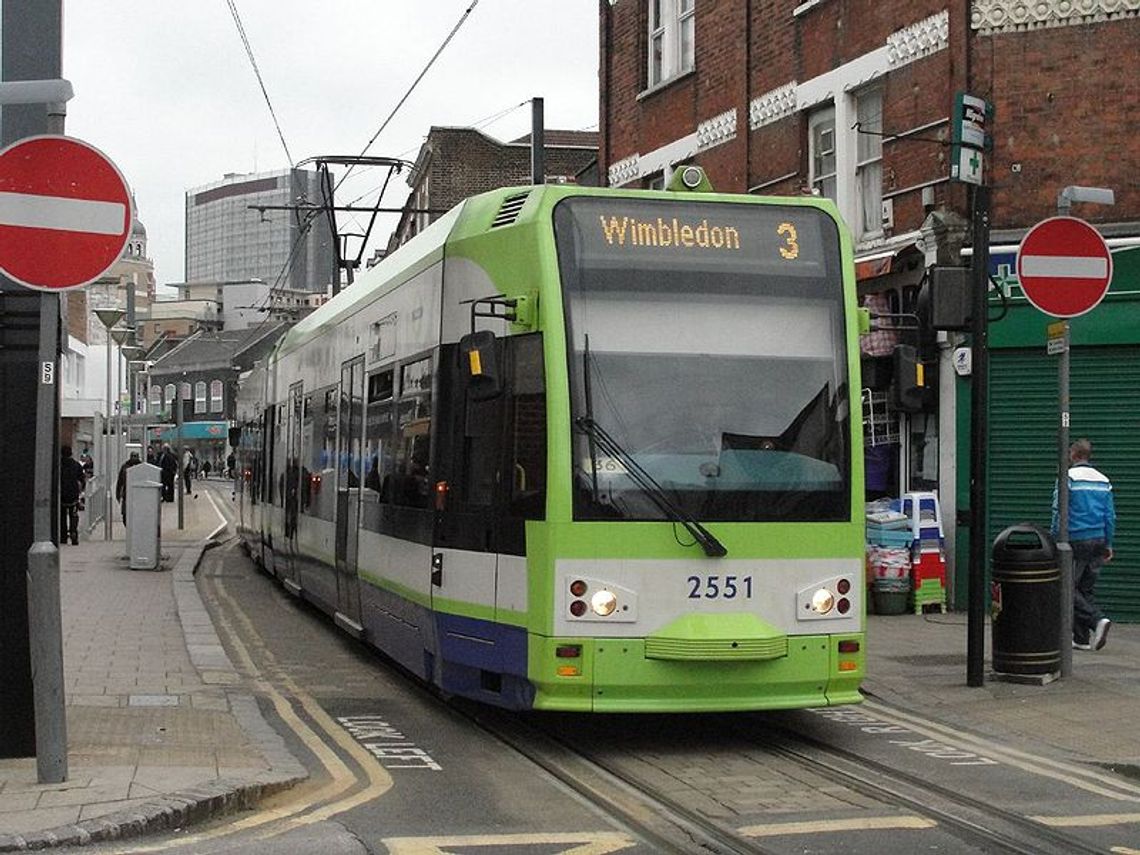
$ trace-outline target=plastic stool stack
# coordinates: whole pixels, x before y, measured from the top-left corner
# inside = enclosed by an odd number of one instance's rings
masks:
[[[937,495],[930,492],[912,492],[904,494],[902,501],[902,512],[910,519],[910,535],[912,539],[912,600],[915,614],[921,614],[926,606],[938,606],[940,611],[945,612],[946,602],[946,572],[942,518]]]

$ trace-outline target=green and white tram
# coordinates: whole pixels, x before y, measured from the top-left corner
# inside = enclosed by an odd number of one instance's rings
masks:
[[[856,703],[864,670],[864,614],[861,425],[852,415],[852,389],[858,389],[858,328],[850,238],[828,200],[552,186],[499,189],[461,203],[287,333],[261,370],[244,379],[240,502],[243,538],[254,556],[292,592],[315,602],[347,630],[447,692],[510,708],[609,712],[754,710]]]

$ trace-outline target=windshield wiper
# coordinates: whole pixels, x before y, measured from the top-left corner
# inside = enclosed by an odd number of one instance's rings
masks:
[[[719,540],[696,520],[672,502],[664,490],[642,466],[603,428],[587,415],[576,419],[575,424],[604,453],[621,461],[626,469],[626,474],[635,482],[666,517],[683,525],[708,557],[724,557],[728,551]]]

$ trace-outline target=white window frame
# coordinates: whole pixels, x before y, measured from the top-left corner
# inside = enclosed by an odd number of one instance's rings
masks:
[[[882,215],[882,116],[883,90],[877,86],[854,93],[843,93],[835,102],[818,106],[808,115],[808,181],[812,190],[833,199],[857,242],[872,240],[883,236]],[[817,129],[830,126],[834,147],[834,172],[819,174],[817,170]],[[873,126],[864,129],[875,131],[873,135],[858,133],[860,97],[867,99],[865,105],[876,99],[878,107]],[[834,195],[820,192],[823,183],[831,178],[834,182]]]
[[[838,171],[838,152],[839,140],[836,124],[836,111],[832,105],[825,108],[814,111],[808,117],[809,145],[809,185],[815,194],[834,200],[838,205],[839,176]],[[831,145],[830,151],[819,152],[821,138],[826,134],[830,135]],[[830,170],[820,168],[816,163],[823,155],[832,158]],[[831,193],[824,192],[825,182],[831,180],[833,189]]]
[[[224,383],[219,379],[215,379],[211,381],[209,388],[210,413],[219,413],[224,411]]]
[[[207,384],[203,381],[196,381],[194,385],[194,414],[206,413],[207,409]]]
[[[648,0],[647,79],[650,89],[693,70],[695,66],[695,10],[696,0]]]
[[[856,136],[854,189],[855,201],[855,233],[857,241],[883,236],[882,213],[882,170],[883,92],[881,88],[874,87],[857,92],[854,97],[857,120]],[[873,107],[870,113],[868,107]]]

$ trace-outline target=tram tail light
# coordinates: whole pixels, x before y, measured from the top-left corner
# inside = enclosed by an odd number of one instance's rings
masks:
[[[858,669],[858,662],[851,660],[841,661],[838,664],[838,670],[842,672],[850,671],[854,671]]]
[[[855,604],[852,580],[848,577],[839,576],[834,578],[817,582],[813,585],[797,592],[797,620],[841,619],[849,616]]]
[[[581,654],[581,645],[563,645],[556,648],[556,656],[559,658],[578,658]]]
[[[859,652],[860,648],[860,644],[858,640],[849,639],[847,640],[842,640],[838,642],[838,652],[850,654]]]
[[[576,677],[581,675],[581,669],[577,666],[558,666],[556,670],[557,675],[561,677]]]

